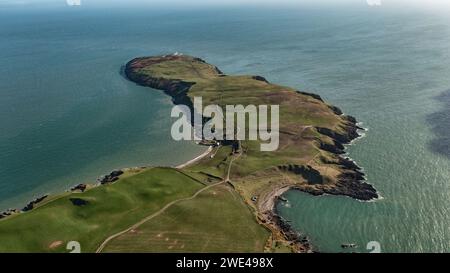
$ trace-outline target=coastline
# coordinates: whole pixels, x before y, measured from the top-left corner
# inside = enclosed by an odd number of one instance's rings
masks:
[[[320,127],[314,124],[302,128],[301,135],[307,127],[322,136],[315,139],[314,146],[325,153],[332,155],[332,158],[321,158],[323,165],[333,166],[340,170],[332,183],[325,182],[328,178],[319,172],[320,165],[308,163],[304,165],[291,164],[285,165],[275,165],[276,171],[289,173],[295,175],[302,176],[306,183],[299,183],[279,185],[267,185],[267,195],[261,198],[263,206],[257,206],[256,215],[257,221],[271,231],[271,242],[281,242],[295,252],[307,253],[314,252],[314,248],[310,243],[308,237],[293,229],[287,220],[282,218],[277,210],[277,203],[283,200],[282,195],[289,190],[299,190],[316,196],[327,194],[348,196],[357,200],[368,201],[378,197],[376,190],[369,184],[365,182],[365,176],[360,167],[352,160],[345,157],[345,147],[362,136],[357,132],[364,129],[359,127],[355,118],[343,114],[341,110],[337,107],[326,104],[319,95],[296,91],[302,95],[312,99],[315,104],[319,104],[329,112],[339,118],[338,128],[332,127]],[[174,104],[184,104],[192,108],[192,103],[187,93],[196,82],[173,79],[161,78],[135,73],[134,69],[139,68],[143,65],[151,65],[158,61],[151,58],[136,58],[127,63],[124,72],[128,79],[140,85],[162,90],[171,97]],[[97,184],[89,184],[88,189],[117,181],[124,171],[134,168],[126,168],[120,170],[116,170],[97,180]],[[207,150],[184,163],[171,168],[181,169],[196,163],[207,156],[214,150],[210,145]],[[219,69],[198,58],[193,58],[194,61],[212,67],[218,77],[226,77]],[[160,57],[163,61],[184,58],[179,56],[171,55]],[[38,198],[28,203],[33,205],[30,209],[46,198]],[[263,82],[270,85],[270,83],[259,76],[253,76],[253,80]],[[85,188],[85,184],[80,184],[67,191],[74,193],[74,189]],[[321,183],[317,183],[309,180],[313,176],[319,176]],[[141,170],[149,167],[137,167]]]
[[[102,175],[97,178],[96,182],[92,183],[83,183],[75,184],[71,186],[64,191],[55,193],[47,193],[34,198],[28,201],[25,201],[23,206],[19,206],[23,209],[15,208],[8,208],[0,211],[0,220],[6,219],[10,216],[27,212],[32,210],[38,207],[44,203],[48,201],[52,201],[56,197],[63,194],[70,192],[75,192],[80,191],[80,187],[84,189],[80,192],[111,183],[116,182],[116,180],[112,181],[108,181],[103,184],[101,180],[119,171],[124,173],[129,171],[140,170],[151,168],[156,166],[150,165],[145,166],[126,167],[120,169],[112,170],[110,173]],[[172,168],[180,169],[194,164],[209,155],[213,149],[210,145],[207,150],[200,154],[190,159],[185,162]],[[115,176],[114,175],[111,177],[117,177],[118,180],[122,174]],[[171,167],[169,166],[158,166],[159,167]]]
[[[293,229],[288,222],[281,217],[276,209],[276,205],[283,193],[289,190],[299,190],[317,196],[327,194],[347,196],[358,200],[367,201],[379,198],[377,192],[371,184],[365,183],[365,175],[360,167],[351,159],[344,157],[346,146],[362,136],[358,131],[364,131],[355,118],[344,114],[338,107],[326,104],[319,95],[305,92],[297,91],[301,95],[310,97],[326,105],[334,114],[342,119],[341,129],[337,130],[322,127],[310,126],[320,134],[331,139],[331,143],[319,139],[316,147],[335,156],[336,161],[325,162],[339,167],[341,171],[333,185],[318,185],[314,183],[310,183],[299,185],[290,185],[279,188],[272,188],[263,201],[263,208],[258,207],[257,214],[258,221],[272,231],[273,240],[287,242],[294,252],[313,252],[313,248],[309,242],[309,239]],[[183,104],[188,106],[192,109],[192,102],[187,94],[195,82],[188,81],[176,78],[172,79],[164,77],[137,73],[142,67],[151,66],[160,62],[178,60],[184,57],[174,55],[168,55],[160,57],[136,58],[126,63],[125,72],[128,79],[140,85],[162,90],[171,97],[174,104]],[[277,168],[287,168],[297,174],[308,176],[312,173],[316,174],[317,170],[310,166],[306,169],[296,165],[281,166]],[[217,67],[212,66],[220,78],[225,76]],[[199,58],[192,57],[194,61],[209,65],[208,63]],[[263,79],[265,83],[270,84],[265,78],[253,75],[253,79]],[[321,178],[327,178],[318,173]]]
[[[175,167],[177,169],[181,169],[185,167],[189,166],[199,161],[210,154],[212,152],[213,148],[212,146],[208,146],[208,149],[206,151],[190,160]]]
[[[274,190],[268,194],[267,199],[263,201],[264,205],[263,208],[265,211],[264,213],[265,219],[264,223],[273,226],[281,232],[282,234],[298,253],[312,253],[320,251],[313,245],[311,243],[308,237],[292,227],[290,223],[281,216],[277,208],[279,203],[288,201],[281,196],[285,193],[292,190],[296,190],[308,193],[316,196],[331,195],[336,195],[345,196],[361,202],[374,202],[382,199],[377,190],[374,194],[378,197],[360,199],[350,194],[334,193],[327,193],[323,192],[313,193],[296,186],[284,186]],[[364,128],[360,127],[358,122],[353,123],[357,129],[357,135],[352,135],[348,141],[339,143],[345,147],[353,144],[357,140],[365,136],[365,134],[360,134],[359,131],[366,132],[368,131]],[[356,163],[355,161],[348,156],[344,158],[345,153],[339,155],[340,157],[353,163],[353,165],[359,170],[363,170]],[[365,174],[361,172],[364,181],[366,181]]]
[[[269,193],[266,199],[261,202],[263,202],[262,211],[262,219],[259,219],[261,224],[265,226],[270,229],[275,236],[273,237],[280,237],[284,239],[290,246],[294,252],[301,253],[311,253],[315,252],[314,247],[310,242],[308,237],[300,232],[292,228],[288,221],[285,220],[279,213],[277,209],[278,203],[284,201],[282,196],[286,191],[292,190],[292,186],[285,186],[276,189]]]

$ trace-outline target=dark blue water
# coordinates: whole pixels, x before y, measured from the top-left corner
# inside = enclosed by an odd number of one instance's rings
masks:
[[[369,203],[363,203],[344,197],[315,197],[296,192],[286,193],[289,204],[278,206],[283,216],[292,221],[295,228],[309,235],[316,247],[323,251],[341,251],[340,244],[344,242],[356,242],[364,252],[367,241],[379,241],[383,251],[450,251],[450,142],[449,137],[450,109],[450,21],[449,12],[404,7],[399,9],[386,5],[375,9],[364,5],[277,8],[248,6],[219,8],[176,9],[172,7],[83,5],[79,7],[69,7],[60,2],[56,5],[32,6],[0,5],[0,208],[20,204],[38,194],[60,190],[78,182],[89,181],[113,168],[139,165],[179,163],[200,152],[200,148],[191,143],[175,143],[170,138],[170,99],[157,91],[136,86],[120,76],[120,66],[135,56],[172,53],[176,51],[201,57],[231,74],[260,74],[274,82],[321,94],[324,98],[360,120],[369,131],[349,148],[349,153],[365,170],[368,179],[380,192],[384,199]]]

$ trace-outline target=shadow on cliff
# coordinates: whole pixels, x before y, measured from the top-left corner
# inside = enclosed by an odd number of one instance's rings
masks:
[[[435,137],[433,140],[428,143],[429,148],[432,152],[443,155],[450,159],[450,89],[433,98],[441,104],[442,110],[434,113],[427,116],[427,121],[430,126]]]

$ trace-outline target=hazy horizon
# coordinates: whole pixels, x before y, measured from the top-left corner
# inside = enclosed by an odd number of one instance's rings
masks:
[[[82,6],[97,6],[110,7],[127,5],[131,7],[135,5],[143,6],[144,5],[151,5],[156,7],[175,8],[198,7],[231,6],[243,6],[247,5],[260,7],[265,6],[276,7],[291,6],[295,7],[310,6],[336,6],[351,5],[357,7],[371,6],[375,8],[386,7],[413,7],[446,9],[450,12],[450,1],[444,0],[276,0],[229,0],[225,1],[211,0],[193,0],[188,2],[181,0],[92,0],[0,0],[0,7],[15,6],[32,6],[36,7],[60,6],[69,6],[68,2],[75,2],[80,1]]]

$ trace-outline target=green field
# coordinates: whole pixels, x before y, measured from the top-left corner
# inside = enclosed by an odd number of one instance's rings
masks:
[[[177,199],[190,196],[195,192],[203,187],[203,185],[174,169],[164,168],[153,168],[132,176],[124,178],[113,184],[94,188],[84,193],[77,193],[67,194],[38,208],[26,213],[16,215],[0,221],[0,252],[66,252],[65,245],[70,241],[80,241],[82,252],[94,252],[103,240],[110,235],[126,228],[148,215],[158,210],[171,201]],[[80,198],[89,202],[86,206],[74,206],[69,198]]]
[[[180,56],[146,57],[135,59],[129,63],[128,70],[132,80],[144,85],[166,90],[172,88],[154,84],[162,79],[174,82],[184,82],[193,84],[186,94],[191,101],[196,97],[202,97],[203,105],[217,104],[223,108],[227,105],[279,105],[280,113],[279,121],[280,133],[280,142],[278,150],[271,152],[260,152],[260,141],[242,141],[243,154],[237,161],[231,172],[231,179],[249,204],[254,205],[248,197],[261,195],[261,192],[271,192],[274,187],[290,185],[301,187],[325,188],[334,187],[338,180],[338,176],[347,170],[338,164],[338,156],[320,148],[318,143],[325,143],[333,145],[333,140],[328,136],[318,133],[315,128],[322,127],[344,134],[348,123],[346,116],[336,114],[335,108],[329,105],[316,96],[297,92],[295,89],[270,83],[259,77],[244,75],[230,75],[222,74],[217,68],[194,57],[184,55]],[[201,163],[188,169],[223,177],[224,165],[228,161],[229,153],[224,146],[213,159],[204,159]],[[277,167],[290,165],[310,166],[322,174],[328,184],[318,185],[310,185],[297,174],[293,176],[285,171],[280,171]],[[257,187],[247,181],[266,181],[266,183],[258,183]],[[178,96],[179,92],[168,92],[173,96]],[[267,175],[271,176],[271,180],[267,181]]]
[[[154,168],[135,173],[125,173],[119,181],[109,185],[95,187],[83,193],[66,193],[52,198],[29,212],[12,216],[0,221],[0,252],[67,252],[65,247],[68,241],[80,241],[82,252],[95,252],[101,245],[106,252],[249,252],[303,250],[294,246],[295,241],[286,241],[286,236],[271,221],[270,215],[276,190],[290,186],[306,189],[324,190],[340,186],[339,175],[352,171],[339,163],[339,155],[321,148],[321,144],[333,145],[332,137],[319,133],[318,127],[323,127],[336,133],[345,134],[352,122],[316,96],[300,93],[293,89],[269,83],[260,77],[224,75],[215,67],[197,58],[188,56],[171,55],[135,59],[127,64],[126,71],[128,77],[139,84],[165,90],[168,94],[186,103],[195,96],[202,96],[204,104],[233,105],[280,105],[280,136],[279,149],[272,152],[260,152],[260,141],[240,141],[238,150],[233,150],[230,141],[221,143],[211,154],[195,163],[180,170],[169,168]],[[310,171],[323,177],[323,183],[315,183],[307,180]],[[72,204],[71,198],[77,198],[88,203],[81,206]],[[267,243],[272,249],[265,248]]]
[[[145,223],[141,226],[111,241],[105,248],[103,252],[262,252],[270,234],[268,230],[258,224],[254,216],[242,201],[240,196],[227,185],[219,185],[202,193],[195,199],[178,203],[159,216]]]

